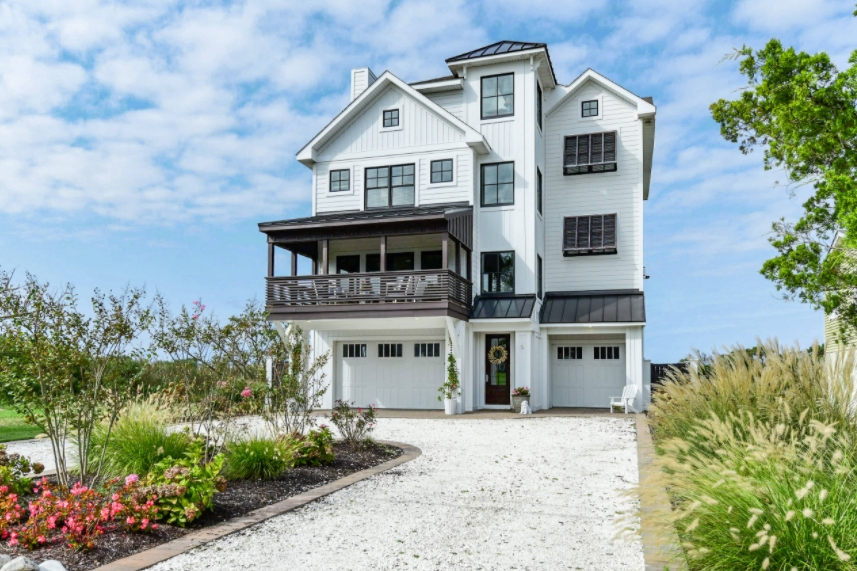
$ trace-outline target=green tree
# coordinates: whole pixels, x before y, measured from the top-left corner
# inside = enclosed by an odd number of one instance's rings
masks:
[[[814,192],[804,203],[802,216],[796,221],[781,219],[773,223],[773,236],[769,239],[778,254],[764,263],[761,273],[775,284],[787,299],[796,299],[828,313],[836,312],[844,329],[857,326],[857,273],[853,253],[857,245],[857,51],[852,53],[847,69],[838,70],[826,53],[810,54],[785,47],[775,38],[758,52],[745,46],[733,54],[749,84],[736,100],[720,100],[711,105],[712,116],[720,124],[722,137],[736,144],[745,155],[758,147],[764,149],[765,170],[780,168],[787,174],[790,188],[810,185]]]

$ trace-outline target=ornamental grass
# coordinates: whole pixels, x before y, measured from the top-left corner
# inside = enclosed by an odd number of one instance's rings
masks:
[[[825,362],[815,351],[807,352],[768,343],[754,356],[739,348],[728,354],[718,355],[704,372],[675,373],[649,411],[659,453],[660,479],[653,481],[640,493],[649,494],[657,487],[666,488],[674,508],[667,516],[678,536],[690,571],[713,571],[741,569],[812,570],[857,570],[857,429],[854,422],[853,357]]]
[[[294,465],[294,453],[292,445],[284,439],[276,439],[261,437],[253,437],[248,439],[232,442],[227,446],[226,461],[224,467],[224,475],[230,480],[276,479]]]

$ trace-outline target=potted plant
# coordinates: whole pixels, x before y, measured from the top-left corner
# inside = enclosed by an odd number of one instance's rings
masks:
[[[524,401],[529,401],[530,397],[530,391],[529,387],[515,387],[512,392],[512,407],[516,413],[520,413],[521,409],[521,406]]]
[[[461,393],[460,379],[455,356],[450,351],[447,357],[447,378],[438,391],[440,393],[437,400],[444,402],[445,413],[449,415],[458,414],[458,405],[457,398]],[[451,339],[447,342],[451,345]]]

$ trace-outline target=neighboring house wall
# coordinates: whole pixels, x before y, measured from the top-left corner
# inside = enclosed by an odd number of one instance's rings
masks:
[[[546,138],[547,156],[545,220],[546,256],[546,283],[548,291],[579,291],[584,290],[643,289],[643,185],[642,128],[634,105],[591,81],[551,111],[548,117]],[[569,257],[563,257],[563,217],[573,215],[604,214],[617,213],[617,254]],[[563,176],[564,142],[567,136],[616,130],[617,134],[617,172]],[[600,100],[601,118],[581,118],[581,101]]]

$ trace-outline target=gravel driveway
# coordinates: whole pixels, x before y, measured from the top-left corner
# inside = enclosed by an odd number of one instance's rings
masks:
[[[637,535],[619,537],[621,518],[634,511],[637,502],[624,492],[639,479],[633,418],[553,417],[519,420],[463,420],[381,419],[375,437],[410,443],[422,449],[424,455],[389,472],[361,482],[297,510],[272,519],[245,532],[222,539],[153,567],[156,571],[214,569],[318,570],[431,569],[512,569],[643,570],[642,548]]]

